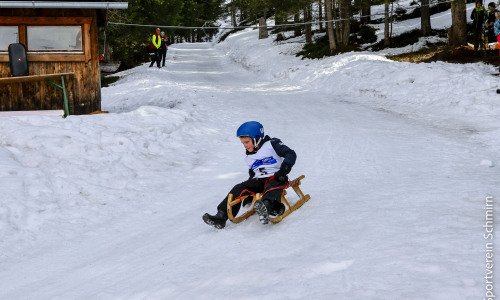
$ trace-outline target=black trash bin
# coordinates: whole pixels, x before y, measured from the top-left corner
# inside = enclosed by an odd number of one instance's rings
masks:
[[[24,45],[20,43],[13,43],[8,46],[9,57],[10,63],[11,76],[15,77],[20,76],[25,76],[29,75],[28,64],[26,52],[26,49]]]

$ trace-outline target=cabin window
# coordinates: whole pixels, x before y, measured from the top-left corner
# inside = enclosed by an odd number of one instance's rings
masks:
[[[29,62],[37,62],[41,61],[54,62],[63,61],[86,62],[90,61],[92,57],[91,36],[91,25],[94,20],[90,17],[0,17],[0,62],[9,62],[9,57],[7,48],[9,44],[18,42],[25,45],[27,52]]]
[[[13,43],[18,43],[19,41],[19,37],[18,26],[0,26],[0,52],[7,52],[8,50],[8,46]]]
[[[29,52],[73,52],[82,53],[83,50],[82,45],[82,26],[27,26],[27,41]]]

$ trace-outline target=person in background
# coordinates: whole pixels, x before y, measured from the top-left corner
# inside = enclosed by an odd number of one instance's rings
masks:
[[[157,66],[158,68],[162,68],[160,66],[161,53],[160,52],[161,43],[160,32],[160,28],[156,28],[156,30],[151,39],[151,43],[150,47],[151,51],[153,51],[154,56],[152,56],[152,60],[150,66],[151,68],[156,60]]]
[[[496,36],[494,30],[494,23],[496,19],[495,13],[497,12],[496,8],[496,4],[494,2],[490,2],[488,5],[488,13],[487,17],[486,26],[485,38],[487,38],[487,43],[495,43],[496,41]]]
[[[474,45],[474,50],[477,51],[480,43],[482,44],[481,46],[484,50],[484,45],[482,39],[483,30],[483,26],[486,20],[487,15],[486,11],[482,5],[482,2],[479,0],[477,1],[476,2],[476,6],[473,10],[470,17],[473,21],[473,25]]]
[[[160,35],[161,39],[161,47],[160,45],[161,53],[162,67],[165,67],[165,63],[166,55],[168,50],[167,39],[165,35],[165,32],[162,31]]]
[[[500,43],[500,12],[496,12],[495,15],[496,19],[494,23],[494,34],[495,32],[497,42]],[[499,56],[500,54],[500,49],[499,51]]]

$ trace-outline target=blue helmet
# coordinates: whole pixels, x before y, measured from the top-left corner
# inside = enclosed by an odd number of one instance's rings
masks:
[[[237,133],[237,137],[241,137],[246,136],[251,137],[253,141],[255,146],[257,146],[260,141],[264,138],[264,130],[263,125],[256,121],[250,121],[244,123],[238,128]]]

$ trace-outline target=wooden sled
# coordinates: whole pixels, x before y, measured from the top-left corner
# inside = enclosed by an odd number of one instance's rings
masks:
[[[281,198],[281,202],[285,205],[286,211],[280,216],[272,217],[274,216],[269,216],[270,221],[274,223],[278,223],[293,212],[299,208],[306,202],[310,199],[310,195],[304,195],[299,186],[302,180],[306,176],[302,175],[297,178],[289,182],[287,186],[283,191]],[[239,223],[246,219],[255,213],[254,206],[255,201],[260,200],[263,196],[259,193],[252,195],[247,195],[239,197],[233,199],[233,195],[230,193],[228,197],[227,212],[230,222]],[[250,209],[238,216],[233,216],[232,211],[232,207],[237,204],[241,202],[248,197],[253,197]],[[286,190],[291,187],[299,197],[298,201],[291,205],[290,203],[286,198],[287,191]]]

